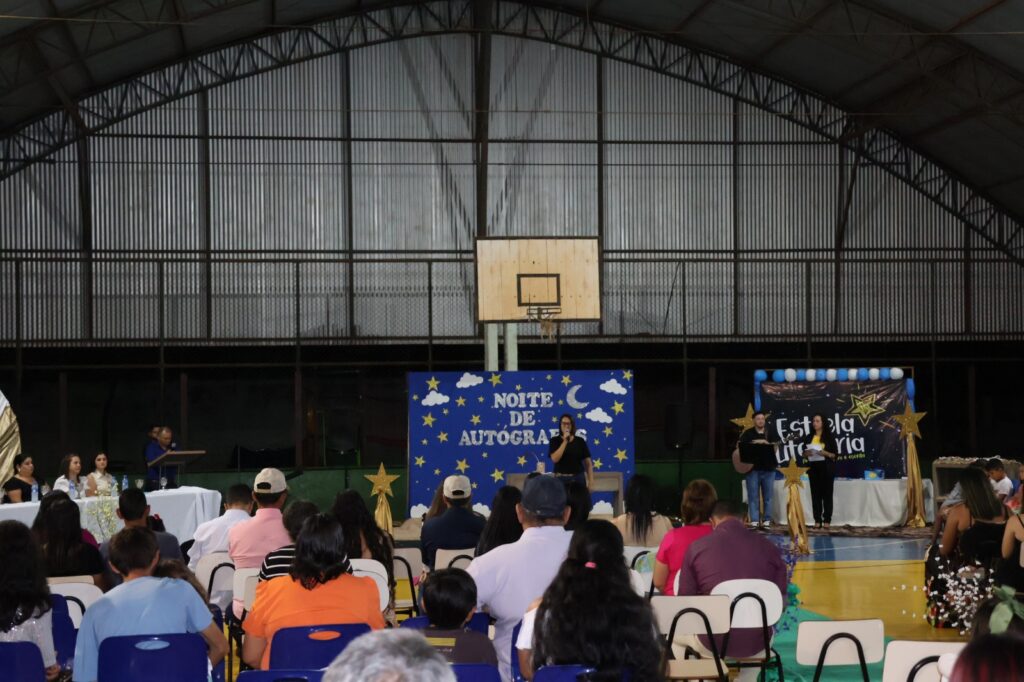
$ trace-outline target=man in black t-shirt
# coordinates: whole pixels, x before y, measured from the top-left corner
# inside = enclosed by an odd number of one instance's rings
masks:
[[[575,422],[570,414],[563,414],[560,419],[560,434],[552,437],[549,444],[549,455],[554,463],[554,474],[564,481],[575,480],[585,485],[589,489],[593,489],[593,465],[590,453],[585,441],[576,436]]]
[[[774,456],[766,456],[754,464],[754,468],[745,477],[751,527],[770,526],[772,519],[771,507],[776,469],[778,465]],[[759,411],[753,415],[754,427],[749,429],[742,433],[739,442],[767,445],[772,443],[772,436],[766,426],[766,417],[763,412]],[[760,510],[759,503],[762,498],[764,508],[763,519]]]

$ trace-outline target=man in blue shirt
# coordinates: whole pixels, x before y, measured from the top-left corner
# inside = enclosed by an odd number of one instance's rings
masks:
[[[75,650],[73,680],[77,682],[94,682],[98,676],[100,645],[107,637],[158,634],[199,633],[207,643],[211,665],[219,663],[227,652],[227,642],[222,631],[216,625],[207,606],[193,587],[185,581],[167,578],[155,578],[151,576],[160,558],[156,539],[151,530],[139,527],[128,527],[116,534],[110,542],[110,564],[123,578],[124,582],[93,603],[86,611],[79,629]]]
[[[425,522],[421,532],[421,552],[424,566],[433,569],[435,556],[437,549],[475,549],[486,521],[482,516],[474,512],[471,507],[471,483],[467,476],[453,475],[446,478],[443,485],[443,496],[447,508],[444,513]]]
[[[173,431],[168,427],[158,427],[156,439],[148,444],[145,451],[145,458],[147,462],[147,478],[149,482],[148,490],[158,488],[161,472],[168,481],[168,486],[172,487],[176,484],[177,466],[150,466],[151,462],[167,452],[177,450],[177,444],[173,442]]]

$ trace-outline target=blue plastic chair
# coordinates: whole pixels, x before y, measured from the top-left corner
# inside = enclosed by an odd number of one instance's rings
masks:
[[[214,622],[217,626],[218,630],[223,631],[224,625],[224,616],[222,611],[218,605],[212,603],[207,605]],[[225,671],[226,657],[219,663],[213,667],[212,674],[212,678],[213,682],[225,682]]]
[[[52,612],[52,636],[57,655],[57,663],[63,668],[74,660],[74,652],[77,640],[77,631],[70,616],[66,599],[60,594],[51,594]]]
[[[457,682],[501,682],[501,678],[497,667],[486,664],[454,664],[451,666],[455,675]]]
[[[370,626],[364,623],[309,626],[286,628],[277,631],[272,638],[270,653],[270,669],[325,669],[346,647],[351,641],[363,634],[370,632]]]
[[[98,682],[133,682],[139,680],[150,682],[202,682],[208,679],[208,657],[206,643],[199,634],[166,634],[158,635],[123,636],[106,638],[100,643],[99,652]]]
[[[580,665],[554,665],[550,666],[544,666],[538,669],[534,677],[534,682],[578,682],[581,676],[594,672],[595,669]]]
[[[489,634],[490,618],[487,613],[478,612],[473,615],[466,627],[467,629],[484,634]],[[426,629],[429,625],[429,618],[426,616],[417,616],[408,618],[400,623],[400,627],[414,629]]]
[[[512,682],[525,682],[525,678],[523,678],[519,662],[518,651],[516,645],[522,626],[521,621],[514,626],[512,632],[510,665]]]
[[[236,679],[236,682],[321,682],[324,672],[320,670],[278,670],[258,671],[242,671]]]
[[[4,679],[17,680],[21,682],[45,682],[44,666],[41,652],[35,644],[30,642],[0,642],[0,669],[4,674]]]

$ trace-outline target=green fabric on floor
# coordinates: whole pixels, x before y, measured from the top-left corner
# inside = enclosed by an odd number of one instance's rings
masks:
[[[786,682],[813,682],[815,666],[804,666],[796,664],[796,645],[798,625],[794,625],[786,631],[776,634],[773,646],[782,658],[785,678]],[[862,682],[862,677],[859,664],[851,666],[830,666],[823,670],[822,679],[831,682]],[[798,608],[796,612],[797,623],[808,621],[828,621],[828,617]],[[882,676],[883,662],[868,665],[868,672],[871,680],[880,680]],[[768,680],[779,679],[773,670],[768,673]]]

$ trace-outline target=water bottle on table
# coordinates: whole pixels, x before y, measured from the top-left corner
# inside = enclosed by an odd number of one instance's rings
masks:
[[[129,485],[128,481],[129,481],[127,474],[124,474],[122,478],[122,482],[121,487],[122,492],[127,490]]]
[[[31,501],[35,502],[39,501],[39,487],[38,482],[33,482],[31,490]]]

